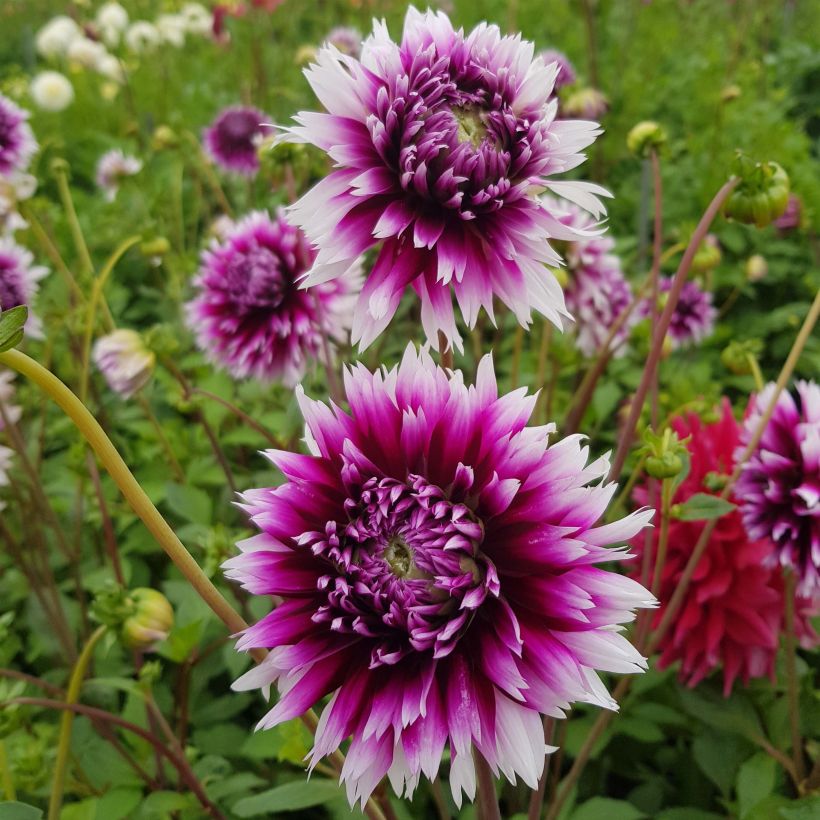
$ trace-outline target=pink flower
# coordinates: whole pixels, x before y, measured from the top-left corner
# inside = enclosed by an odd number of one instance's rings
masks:
[[[574,68],[566,55],[559,51],[552,49],[548,49],[541,52],[539,55],[545,66],[549,66],[555,62],[558,66],[558,71],[554,83],[554,88],[556,92],[561,88],[567,85],[574,83],[576,79],[576,73]]]
[[[495,772],[535,787],[547,752],[541,715],[561,717],[575,700],[617,709],[595,670],[632,674],[645,668],[645,661],[619,632],[618,625],[633,620],[635,608],[653,606],[652,596],[633,580],[594,565],[630,557],[624,548],[606,549],[638,534],[650,517],[646,510],[597,527],[616,487],[602,482],[609,466],[606,457],[588,463],[589,452],[578,435],[549,444],[555,426],[526,427],[537,400],[522,389],[499,398],[490,356],[481,361],[475,386],[465,386],[461,372],[449,374],[411,344],[397,368],[370,373],[361,363],[344,374],[349,411],[309,399],[297,388],[310,456],[272,450],[266,454],[286,476],[283,485],[245,492],[242,505],[261,532],[238,545],[242,553],[226,562],[226,573],[253,595],[279,596],[281,604],[241,636],[237,649],[270,648],[269,658],[234,684],[240,691],[279,684],[280,700],[258,725],[264,729],[295,717],[327,695],[311,755],[311,767],[351,737],[342,776],[351,802],[365,801],[386,773],[397,792],[412,794],[421,775],[435,778],[446,745],[451,753],[450,784],[456,802],[475,793],[474,746]]]
[[[781,393],[758,447],[743,467],[738,483],[738,496],[741,500],[743,520],[750,537],[772,539],[776,548],[770,557],[770,564],[793,568],[800,580],[800,590],[805,596],[820,595],[820,387],[815,382],[799,381],[797,385],[797,401],[787,390]],[[770,384],[751,401],[737,454],[739,458],[758,425],[775,389],[774,384]]]
[[[131,329],[118,329],[96,340],[93,350],[93,360],[111,389],[124,398],[130,398],[148,382],[152,374],[156,359],[155,354],[147,348],[140,334]]]
[[[468,34],[454,29],[444,12],[421,14],[412,7],[407,12],[401,44],[391,41],[384,23],[377,23],[358,60],[324,47],[305,74],[327,113],[301,112],[289,132],[292,139],[311,143],[328,152],[335,170],[291,208],[295,219],[320,251],[307,285],[331,279],[368,248],[381,245],[354,315],[353,338],[364,349],[387,327],[408,284],[421,299],[421,320],[429,341],[438,345],[438,332],[461,348],[452,305],[453,292],[466,323],[472,328],[482,307],[492,316],[495,295],[527,326],[534,308],[559,326],[567,315],[560,286],[546,266],[559,265],[559,255],[547,244],[549,239],[577,240],[579,233],[563,225],[536,194],[548,190],[576,202],[600,217],[605,210],[595,194],[607,194],[599,185],[551,179],[581,164],[584,150],[600,132],[595,122],[556,121],[557,102],[551,94],[559,66],[533,59],[533,46],[517,36],[502,36],[498,28],[483,23]]]
[[[768,538],[748,537],[737,509],[719,519],[690,584],[683,604],[674,623],[661,644],[660,669],[680,661],[680,678],[693,687],[719,666],[723,667],[724,693],[728,697],[738,676],[746,683],[753,678],[773,675],[784,610],[782,574],[767,561],[774,548]],[[725,475],[733,470],[733,452],[740,440],[740,431],[728,401],[723,400],[720,419],[707,425],[694,414],[674,419],[672,426],[681,438],[689,435],[690,471],[675,493],[673,503],[682,503],[696,493],[713,493],[707,480],[710,473]],[[655,615],[656,626],[679,582],[693,548],[705,526],[705,522],[674,520],[670,523],[667,553],[662,572],[660,593],[661,607]],[[816,638],[805,617],[809,601],[799,601],[798,633],[803,641],[810,644]],[[637,503],[645,503],[648,495],[644,486],[635,491]],[[644,539],[642,535],[632,542],[636,551],[643,551]],[[658,528],[654,532],[653,555],[657,554]],[[744,497],[739,486],[734,501]]]
[[[186,307],[189,324],[196,334],[199,347],[206,352],[211,360],[227,369],[234,377],[281,381],[292,387],[302,378],[310,361],[317,358],[324,346],[323,336],[334,342],[342,342],[349,324],[353,301],[359,286],[359,276],[355,265],[341,277],[307,291],[299,288],[299,280],[307,274],[315,256],[301,231],[287,222],[281,213],[273,220],[266,212],[253,212],[232,226],[223,240],[215,240],[203,254],[199,274],[194,281],[198,294]]]
[[[122,179],[139,173],[142,168],[142,162],[135,157],[127,155],[120,149],[113,149],[101,155],[96,168],[96,182],[98,186],[104,193],[106,200],[110,202],[115,199]]]
[[[42,324],[37,316],[32,313],[32,303],[39,288],[39,281],[48,274],[47,268],[34,264],[34,258],[30,251],[19,245],[12,238],[0,236],[0,310],[7,310],[24,304],[30,309],[26,326],[26,334],[33,338],[42,338]]]
[[[257,154],[258,143],[268,130],[264,123],[270,122],[270,118],[258,109],[244,106],[235,106],[224,109],[203,133],[203,140],[206,151],[214,161],[225,170],[247,176],[254,176],[259,171],[259,162]]]
[[[29,112],[21,108],[6,96],[0,94],[0,177],[23,172],[27,169],[30,161],[38,146],[30,125],[28,124]]]
[[[714,307],[711,292],[703,290],[696,281],[690,280],[684,283],[679,300],[672,315],[668,334],[675,349],[700,342],[712,334],[717,316],[717,311]],[[659,281],[659,294],[666,294],[671,290],[672,278],[662,276]],[[647,298],[638,308],[639,316],[646,317],[650,312],[650,303]]]

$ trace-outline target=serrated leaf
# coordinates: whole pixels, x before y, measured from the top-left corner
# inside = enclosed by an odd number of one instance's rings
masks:
[[[676,506],[676,519],[684,521],[695,521],[717,519],[735,509],[737,506],[717,496],[706,493],[696,493],[684,502]]]
[[[281,785],[256,795],[242,799],[233,805],[233,813],[241,818],[263,816],[269,816],[275,812],[294,811],[327,803],[338,799],[344,793],[334,781],[312,779],[295,781]]]

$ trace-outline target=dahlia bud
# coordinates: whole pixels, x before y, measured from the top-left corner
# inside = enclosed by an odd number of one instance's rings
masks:
[[[170,252],[171,248],[169,240],[165,237],[160,236],[153,239],[144,241],[140,245],[140,252],[145,256],[153,259],[159,257],[164,257]]]
[[[643,434],[644,444],[640,452],[646,457],[645,464],[645,469],[648,475],[660,479],[674,478],[683,471],[687,452],[685,445],[689,438],[680,440],[675,432],[670,428],[666,428],[661,435],[656,434],[648,427]]]
[[[569,118],[578,117],[592,120],[596,120],[606,114],[609,108],[608,98],[599,90],[592,88],[583,88],[570,95],[562,105],[562,115]]]
[[[742,92],[741,88],[735,84],[731,84],[726,86],[722,89],[720,97],[722,102],[730,102],[741,96]]]
[[[654,151],[658,153],[667,141],[667,135],[665,131],[656,121],[642,121],[633,127],[627,135],[627,146],[630,152],[641,158],[646,158]]]
[[[699,246],[692,261],[691,269],[696,273],[705,273],[716,267],[722,259],[722,255],[717,237],[710,233],[704,239]]]
[[[304,66],[302,65],[307,65],[315,60],[318,52],[315,46],[308,44],[306,44],[299,47],[296,52],[294,59],[297,65]]]
[[[96,341],[93,351],[93,359],[111,389],[124,398],[129,398],[146,384],[150,378],[156,361],[156,355],[146,347],[139,333],[128,329],[118,329]]]
[[[759,254],[755,254],[747,260],[745,267],[745,273],[747,281],[752,282],[758,282],[765,278],[768,273],[768,266],[765,257]]]
[[[802,202],[799,196],[790,192],[787,205],[784,211],[774,222],[774,224],[780,234],[785,235],[795,229],[799,228],[801,224],[802,208]]]
[[[569,282],[569,277],[566,268],[554,268],[550,267],[549,270],[558,282],[562,289],[566,288]]]
[[[739,183],[728,199],[724,207],[724,214],[726,218],[749,224],[754,224],[760,228],[765,227],[785,212],[789,196],[789,177],[781,166],[773,162],[755,162],[742,154],[738,154],[735,164],[736,175],[740,177]]]
[[[151,145],[154,151],[158,151],[167,150],[175,148],[179,145],[179,138],[175,131],[166,125],[159,125],[155,130],[152,136]]]
[[[150,588],[138,588],[130,592],[127,599],[131,613],[122,623],[121,634],[125,646],[133,649],[150,650],[157,644],[166,639],[173,625],[174,619],[173,609],[165,596],[161,593]]]
[[[726,474],[712,471],[706,474],[704,478],[704,487],[711,492],[718,493],[724,489],[728,483],[730,476]]]
[[[756,339],[742,341],[732,341],[721,353],[721,361],[726,368],[735,375],[749,375],[754,374],[758,355],[762,349],[762,343]]]

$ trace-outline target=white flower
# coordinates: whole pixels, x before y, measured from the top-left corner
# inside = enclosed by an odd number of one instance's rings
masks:
[[[74,97],[74,90],[72,84],[64,75],[54,71],[42,71],[31,81],[29,91],[36,106],[44,110],[54,112],[63,110],[70,105]]]
[[[156,20],[156,27],[159,33],[161,40],[170,44],[176,47],[180,47],[184,45],[186,30],[186,19],[180,14],[160,14]]]
[[[124,37],[125,44],[129,50],[136,53],[140,53],[153,50],[159,43],[161,39],[160,33],[154,24],[146,21],[135,21],[127,30]]]
[[[105,47],[102,43],[92,40],[84,35],[80,35],[72,40],[67,49],[66,56],[69,61],[88,69],[95,68],[99,60],[107,53]]]
[[[12,404],[14,393],[14,386],[13,382],[15,374],[12,371],[4,370],[0,372],[0,406],[2,406],[5,417],[12,424],[16,425],[22,415],[22,411],[20,406]],[[5,424],[3,415],[0,415],[0,430],[3,430]]]
[[[64,15],[60,15],[51,19],[36,35],[36,46],[38,53],[47,58],[52,58],[64,55],[71,41],[81,34],[80,28],[74,20]]]
[[[211,12],[199,3],[191,2],[185,4],[182,8],[180,13],[185,22],[186,31],[194,35],[207,36],[212,32],[213,24],[213,18]]]
[[[129,329],[118,329],[97,340],[93,349],[93,359],[111,389],[124,398],[128,398],[146,384],[152,373],[156,358],[154,353],[147,349],[139,333]]]
[[[0,175],[0,238],[10,236],[17,231],[25,229],[29,225],[20,215],[17,210],[18,203],[31,197],[35,192],[37,185],[37,180],[33,175],[21,172],[15,172],[8,175]]]
[[[142,162],[135,157],[126,155],[119,149],[114,149],[103,154],[97,164],[96,175],[96,181],[99,187],[104,191],[107,201],[113,201],[117,193],[120,180],[126,177],[136,175],[142,168]]]
[[[121,33],[127,28],[129,20],[127,12],[123,6],[116,2],[106,2],[99,9],[96,16],[96,22],[106,43],[112,46],[118,45]]]
[[[96,63],[95,68],[98,73],[103,76],[118,83],[123,83],[125,78],[123,67],[119,59],[115,56],[109,53],[104,53]]]

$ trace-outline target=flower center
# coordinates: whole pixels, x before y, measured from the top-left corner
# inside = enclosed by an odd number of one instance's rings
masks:
[[[457,138],[460,143],[470,142],[475,148],[480,147],[484,140],[488,139],[489,131],[483,118],[481,109],[474,105],[466,105],[452,108],[452,113],[457,125]]]
[[[442,490],[418,476],[410,475],[405,482],[389,478],[373,478],[351,487],[346,506],[348,523],[328,522],[324,533],[306,533],[298,541],[328,561],[330,571],[319,580],[319,588],[326,596],[326,603],[318,608],[313,620],[328,623],[332,631],[357,634],[372,641],[371,666],[395,663],[413,651],[431,651],[435,657],[444,657],[452,651],[488,594],[498,596],[500,587],[494,565],[480,550],[484,529],[466,505],[451,502]]]
[[[228,113],[220,125],[220,131],[226,141],[232,145],[240,147],[251,142],[253,137],[259,129],[259,124],[256,120],[256,116],[250,112],[241,111]]]
[[[226,266],[226,276],[229,288],[235,296],[238,302],[248,307],[277,308],[284,300],[287,283],[282,272],[281,262],[278,256],[268,248],[257,246],[233,257]]]

